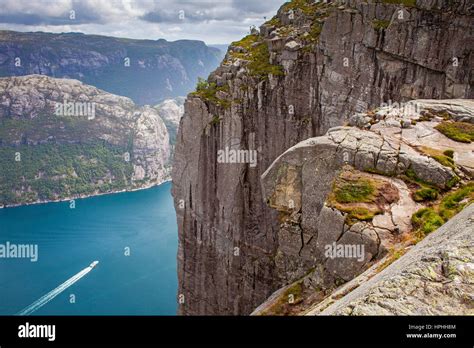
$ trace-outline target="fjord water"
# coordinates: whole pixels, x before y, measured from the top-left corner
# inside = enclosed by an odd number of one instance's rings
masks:
[[[176,267],[177,239],[176,219],[170,192],[171,184],[166,183],[157,187],[140,191],[113,194],[76,200],[75,209],[70,209],[70,202],[64,202],[0,209],[0,244],[10,243],[21,244],[38,244],[38,262],[32,262],[28,259],[0,259],[0,315],[16,314],[97,260],[101,262],[95,268],[33,314],[34,315],[176,315],[177,275]],[[71,303],[71,295],[75,295],[75,303]]]

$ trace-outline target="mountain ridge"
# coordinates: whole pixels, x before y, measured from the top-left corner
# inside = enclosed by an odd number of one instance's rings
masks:
[[[112,37],[79,33],[64,33],[60,34],[41,32],[31,32],[27,33],[1,30],[0,35],[0,77],[17,76],[36,74],[77,79],[112,93],[132,98],[136,103],[153,105],[163,99],[184,95],[193,89],[199,76],[205,76],[218,65],[222,53],[217,49],[209,47],[202,41],[192,40],[181,40],[170,42],[163,39],[153,40],[143,40]]]

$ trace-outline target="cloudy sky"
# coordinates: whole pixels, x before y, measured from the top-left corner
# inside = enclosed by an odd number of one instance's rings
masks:
[[[239,39],[248,31],[251,25],[259,25],[264,22],[264,17],[271,18],[286,0],[119,0],[0,0],[0,29],[22,31],[75,32],[142,39],[153,39],[164,38],[170,41],[181,39],[195,39],[202,40],[210,44],[218,44],[229,43]]]

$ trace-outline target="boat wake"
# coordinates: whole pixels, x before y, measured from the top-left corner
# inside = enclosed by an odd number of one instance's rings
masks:
[[[29,315],[33,313],[45,305],[68,288],[74,284],[89,273],[89,272],[93,270],[95,266],[100,262],[94,261],[92,264],[75,275],[67,280],[56,288],[43,296],[39,299],[21,311],[16,314],[20,316],[25,316]]]

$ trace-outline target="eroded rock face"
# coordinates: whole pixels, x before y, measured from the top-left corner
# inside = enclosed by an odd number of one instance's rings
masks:
[[[287,169],[280,189],[284,195],[271,203],[280,207],[276,210],[267,205],[263,192],[269,192],[267,187],[262,190],[260,178],[277,157],[300,141],[323,134],[329,129],[341,125],[357,112],[364,112],[387,101],[407,101],[414,98],[460,98],[473,97],[469,81],[469,70],[473,57],[464,43],[473,38],[469,22],[469,3],[450,5],[448,1],[426,2],[415,8],[405,8],[396,5],[348,1],[330,5],[322,5],[313,19],[308,20],[302,10],[282,7],[276,18],[260,28],[261,35],[255,41],[267,44],[270,66],[264,68],[276,73],[261,78],[259,69],[250,74],[244,53],[257,46],[232,46],[224,62],[208,79],[216,88],[215,98],[208,99],[198,95],[188,97],[177,140],[173,177],[173,193],[178,217],[179,237],[179,292],[186,299],[180,307],[181,314],[249,314],[274,291],[305,271],[314,260],[315,235],[331,180],[344,163],[344,154],[337,149],[346,146],[350,164],[362,170],[370,167],[392,172],[402,172],[410,166],[420,176],[438,185],[445,185],[454,174],[451,170],[398,141],[389,142],[375,132],[342,128],[333,129],[326,137],[308,142],[290,151],[295,155],[286,165],[298,171],[300,178],[319,177],[310,188],[302,182],[301,196],[302,204],[301,213],[289,212],[289,225],[282,229],[277,215],[290,207],[280,202],[295,195],[293,205],[298,206],[298,182]],[[219,163],[217,153],[229,146],[258,151],[257,167],[251,167],[246,163]],[[375,20],[387,21],[387,28],[381,29],[374,25]],[[317,20],[321,23],[320,31],[312,26]],[[452,63],[453,56],[460,57],[455,68]],[[398,10],[403,11],[405,17],[399,20]],[[307,196],[312,197],[311,204],[304,203]],[[301,221],[299,226],[290,221]],[[445,47],[441,53],[436,47]]]
[[[262,176],[263,197],[271,207],[283,212],[289,204],[295,207],[291,214],[299,219],[284,219],[277,234],[279,243],[276,259],[277,272],[287,283],[305,275],[309,269],[318,264],[325,264],[325,269],[320,277],[335,285],[339,280],[343,282],[350,280],[373,261],[381,257],[393,243],[394,235],[411,230],[410,216],[420,207],[413,200],[405,183],[393,177],[403,174],[410,169],[420,178],[441,188],[445,188],[448,182],[456,176],[453,170],[405,145],[402,150],[402,136],[382,134],[371,131],[348,127],[340,127],[329,130],[326,136],[309,139],[289,149],[274,162]],[[380,206],[381,214],[377,214],[373,221],[350,224],[346,222],[346,214],[331,206],[328,200],[334,181],[344,170],[345,165],[361,171],[383,173],[387,175],[365,174],[370,179],[388,183],[396,193],[396,199],[392,199],[386,207]],[[337,258],[325,256],[325,249],[333,243],[340,245],[364,245],[365,254],[361,259]],[[293,181],[302,182],[297,193],[287,180],[289,167],[294,172],[291,176],[296,177]],[[358,203],[347,207],[349,212],[361,208],[370,208],[367,203]],[[292,202],[294,197],[301,197],[296,205]],[[293,195],[288,195],[287,191],[293,191]],[[387,188],[381,194],[387,195]],[[331,286],[325,283],[325,287]]]
[[[361,282],[360,286],[321,312],[316,308],[308,312],[309,315],[466,315],[474,314],[474,240],[474,205],[470,205],[454,218],[421,242],[400,259],[372,278]]]
[[[154,107],[167,127],[170,139],[170,145],[174,146],[179,125],[181,118],[184,113],[184,97],[180,97],[173,99],[168,99],[159,104]]]
[[[273,163],[262,177],[263,192],[268,205],[280,212],[279,247],[275,263],[279,274],[286,275],[289,285],[277,291],[254,311],[253,315],[320,313],[379,272],[396,257],[400,257],[420,237],[412,222],[414,213],[432,205],[416,197],[419,183],[449,191],[453,182],[461,180],[472,185],[473,174],[465,168],[472,167],[474,144],[454,141],[436,129],[440,122],[466,124],[474,114],[473,102],[468,100],[447,100],[441,101],[421,100],[397,107],[382,107],[370,112],[355,114],[348,122],[358,128],[342,127],[330,129],[325,136],[307,140],[289,149]],[[459,152],[470,153],[459,162],[442,161],[440,156],[449,149],[452,159]],[[455,312],[442,307],[424,310],[424,314],[447,314]],[[290,289],[301,304],[289,306],[285,297]],[[385,297],[396,298],[382,290],[378,298],[382,303]],[[396,314],[411,314],[401,303]],[[359,314],[387,314],[390,312],[373,310]],[[433,149],[426,146],[432,138],[437,139]],[[300,191],[295,190],[293,182],[301,182]],[[291,169],[292,180],[288,181],[287,170]],[[301,197],[298,204],[293,204],[294,197]],[[454,143],[464,149],[449,148]],[[289,215],[288,206],[295,207]],[[414,281],[414,287],[423,286]],[[354,257],[355,250],[361,252]]]
[[[348,123],[356,127],[337,127],[329,130],[325,136],[306,140],[289,149],[274,161],[262,177],[263,194],[270,207],[280,212],[288,212],[288,206],[296,207],[290,213],[298,219],[289,219],[289,214],[280,215],[279,244],[276,260],[277,272],[286,278],[286,283],[297,281],[303,282],[310,292],[319,292],[323,298],[345,282],[350,282],[325,300],[312,308],[311,313],[320,313],[329,302],[363,281],[354,278],[384,258],[388,250],[403,250],[402,245],[415,234],[412,219],[413,214],[426,206],[423,202],[415,202],[417,181],[447,191],[453,183],[461,178],[466,182],[472,181],[472,172],[462,169],[470,168],[474,163],[472,143],[460,143],[449,138],[436,129],[440,121],[453,123],[470,120],[474,113],[474,104],[468,100],[445,100],[439,101],[424,100],[414,101],[398,107],[382,107],[370,112],[355,114]],[[252,314],[274,314],[279,298],[273,295]],[[442,154],[450,148],[452,158],[459,158],[458,153],[468,153],[460,162],[439,162],[438,154]],[[346,253],[356,249],[345,249],[352,246],[362,248],[356,258]],[[292,181],[288,181],[287,170],[291,170]],[[293,186],[293,182],[300,182],[299,191]],[[301,197],[296,205],[292,203],[295,197]],[[302,312],[306,308],[298,308],[293,314]],[[340,256],[333,253],[337,250],[341,252]],[[428,151],[428,144],[435,146]],[[359,279],[368,279],[365,274]]]

